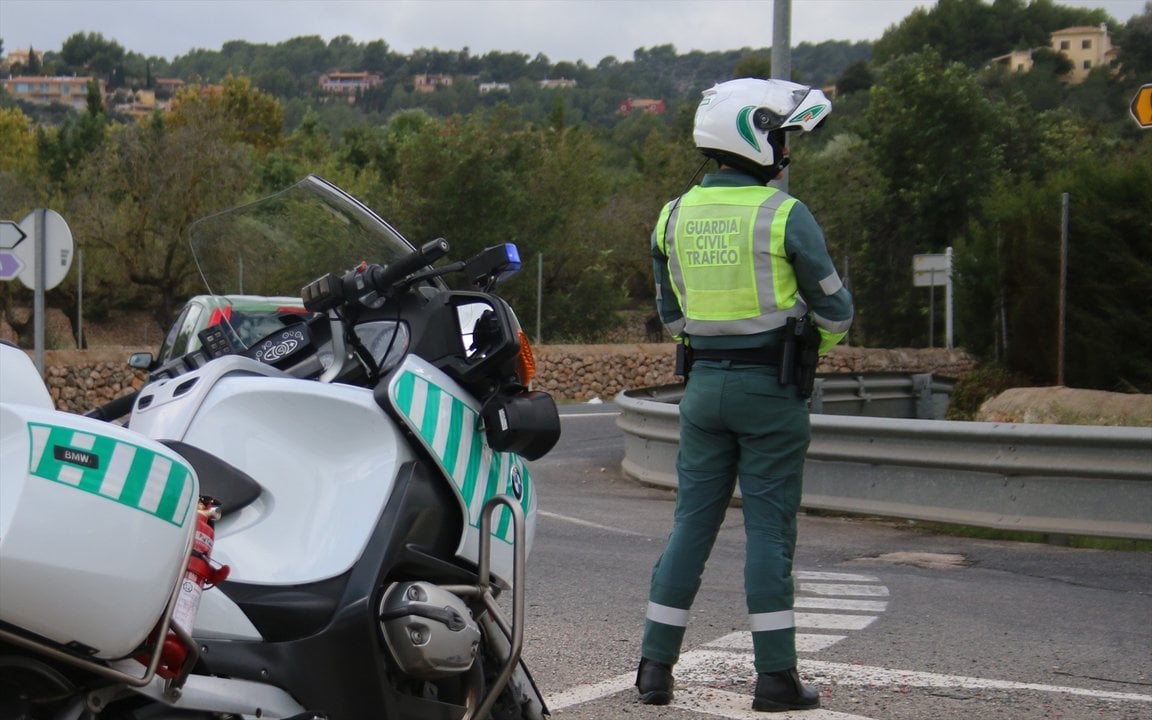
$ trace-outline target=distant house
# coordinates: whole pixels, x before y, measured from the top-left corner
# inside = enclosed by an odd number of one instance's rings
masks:
[[[185,81],[178,78],[156,78],[154,81],[154,90],[163,96],[172,97],[185,85]]]
[[[571,88],[577,86],[577,81],[573,79],[559,78],[561,79],[547,79],[539,81],[539,87],[543,89],[548,89]]]
[[[628,98],[618,105],[617,113],[624,115],[639,112],[654,114],[661,114],[667,111],[667,106],[663,99],[638,98]]]
[[[1110,34],[1106,25],[1102,23],[1098,26],[1084,26],[1065,28],[1051,34],[1051,46],[1052,50],[1062,53],[1072,61],[1073,69],[1070,78],[1072,82],[1082,82],[1092,69],[1098,66],[1109,66],[1116,58],[1116,49],[1112,46]]]
[[[1029,72],[1033,65],[1032,50],[1019,50],[993,58],[989,63],[1002,65],[1014,72]]]
[[[123,114],[136,118],[146,117],[158,109],[166,109],[169,104],[157,100],[156,91],[152,90],[141,89],[133,92],[129,92],[123,102],[118,103],[114,106],[114,110]],[[118,95],[123,91],[118,91]]]
[[[13,67],[18,65],[22,67],[28,67],[30,56],[29,50],[14,49],[8,52],[5,59],[6,66]],[[37,51],[33,50],[32,53],[34,53],[38,61],[43,62],[43,51]]]
[[[16,76],[4,80],[5,90],[14,98],[28,102],[45,105],[55,103],[63,104],[79,111],[86,111],[87,103],[88,84],[93,79],[88,76],[55,77],[37,76]],[[105,83],[101,80],[97,80],[101,96],[105,95]]]
[[[486,94],[492,92],[511,92],[511,86],[509,83],[491,82],[487,82],[485,83],[479,83],[478,90],[480,94]]]
[[[1112,45],[1110,34],[1105,23],[1098,26],[1085,26],[1071,27],[1055,31],[1050,36],[1050,50],[1067,56],[1073,67],[1067,79],[1073,83],[1082,82],[1093,68],[1100,66],[1110,66],[1115,63],[1117,56],[1117,48]],[[989,60],[990,64],[1000,64],[1015,72],[1029,72],[1033,66],[1033,50],[1018,50]]]
[[[413,85],[416,92],[429,93],[435,91],[437,87],[450,87],[454,84],[452,75],[434,74],[419,74],[413,76]]]
[[[365,72],[335,72],[321,75],[318,82],[321,91],[327,94],[353,96],[368,89],[381,86],[383,82],[382,76]]]

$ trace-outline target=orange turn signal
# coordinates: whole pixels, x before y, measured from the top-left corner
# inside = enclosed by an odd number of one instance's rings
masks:
[[[524,332],[518,331],[520,348],[516,363],[516,371],[522,385],[528,387],[535,375],[536,371],[536,364],[532,350],[528,339]]]

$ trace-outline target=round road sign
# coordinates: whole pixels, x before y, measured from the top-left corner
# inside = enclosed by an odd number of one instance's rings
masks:
[[[27,236],[26,240],[18,244],[14,250],[24,265],[18,276],[22,283],[30,289],[36,289],[35,248],[38,237],[38,223],[43,222],[45,277],[44,290],[52,289],[64,279],[71,265],[74,247],[72,234],[65,220],[55,211],[48,209],[38,209],[28,214],[20,223],[20,228]]]

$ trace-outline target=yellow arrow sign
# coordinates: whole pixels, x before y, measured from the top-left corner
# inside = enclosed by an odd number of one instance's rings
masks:
[[[1136,121],[1142,128],[1147,129],[1152,128],[1152,84],[1146,84],[1139,89],[1132,101],[1131,108],[1132,115]]]

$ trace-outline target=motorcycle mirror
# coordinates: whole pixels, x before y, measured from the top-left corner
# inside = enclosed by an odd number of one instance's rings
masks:
[[[130,355],[127,362],[130,367],[141,370],[150,370],[154,361],[154,357],[151,352],[138,352]]]
[[[486,317],[490,317],[493,308],[489,303],[478,298],[476,301],[462,304],[456,306],[457,322],[464,356],[470,359],[482,354],[485,344]]]

